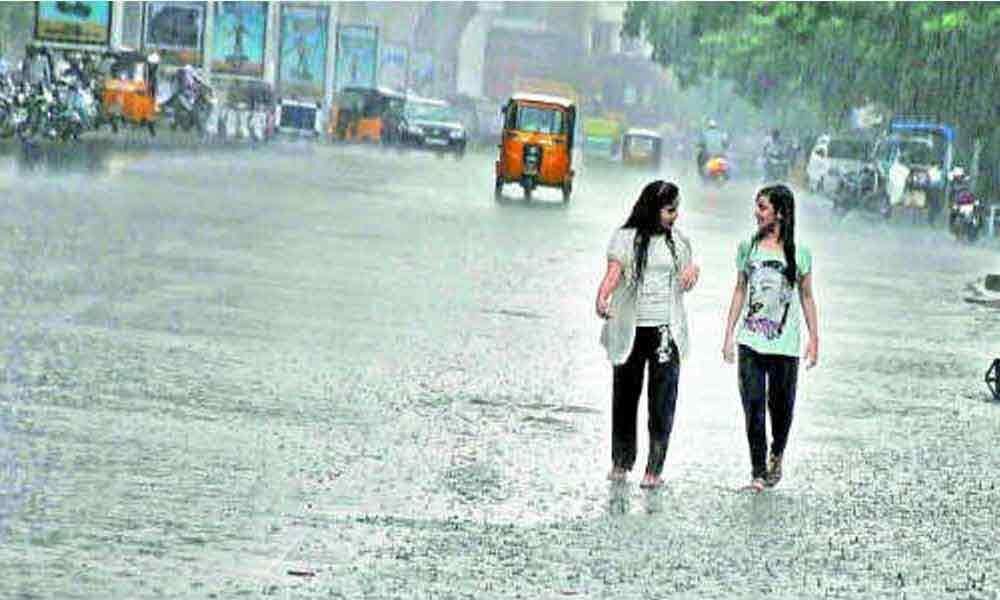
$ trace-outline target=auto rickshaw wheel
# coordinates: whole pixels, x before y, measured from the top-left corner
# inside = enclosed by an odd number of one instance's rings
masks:
[[[152,121],[146,121],[146,126],[149,132],[152,137],[155,137],[156,135],[155,123]]]
[[[524,189],[524,199],[528,202],[532,201],[532,196],[533,188],[529,186],[525,186]]]
[[[572,192],[572,182],[565,182],[562,187],[562,195],[564,203],[568,203],[570,199]]]
[[[119,130],[119,125],[117,117],[111,117],[109,121],[111,129],[114,134],[118,134]]]
[[[503,183],[503,179],[501,177],[497,177],[495,182],[494,197],[495,201],[499,202],[502,198]]]

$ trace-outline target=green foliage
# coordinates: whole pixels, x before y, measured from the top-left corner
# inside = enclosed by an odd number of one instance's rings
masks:
[[[841,2],[653,3],[628,2],[625,12],[625,34],[644,37],[653,47],[653,60],[673,70],[682,86],[692,86],[705,79],[721,78],[733,81],[738,92],[758,107],[798,100],[807,103],[831,128],[841,123],[847,110],[873,100],[896,113],[921,113],[956,125],[965,138],[995,139],[1000,110],[996,97],[1000,84],[1000,6],[988,3],[888,2],[861,3]],[[1000,155],[996,147],[989,149],[994,156]]]

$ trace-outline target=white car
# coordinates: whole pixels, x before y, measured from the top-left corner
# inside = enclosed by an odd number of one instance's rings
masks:
[[[860,169],[867,161],[868,155],[868,145],[866,141],[852,137],[823,135],[818,138],[810,154],[806,170],[810,189],[822,193],[835,190],[838,182],[838,173],[856,171]]]

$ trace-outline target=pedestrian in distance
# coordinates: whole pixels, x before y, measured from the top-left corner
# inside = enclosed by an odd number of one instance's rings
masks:
[[[641,488],[655,488],[662,484],[662,473],[672,428],[677,397],[680,366],[688,352],[688,330],[683,295],[697,283],[700,269],[694,262],[691,242],[676,226],[680,201],[676,184],[658,180],[645,185],[625,223],[613,233],[607,250],[607,270],[599,286],[595,303],[597,316],[605,320],[600,338],[613,368],[612,421],[612,467],[607,479],[624,482],[636,459],[636,425],[638,405],[647,369],[648,426],[650,445]]]
[[[809,335],[804,357],[807,370],[817,364],[819,340],[816,301],[813,294],[811,253],[805,245],[796,243],[794,196],[786,186],[780,184],[760,189],[755,198],[754,216],[758,227],[751,239],[740,242],[736,256],[737,277],[727,317],[722,353],[725,361],[732,364],[738,357],[738,381],[752,466],[750,489],[756,493],[781,481],[783,460],[793,417],[800,352],[800,311],[804,316]],[[769,457],[767,455],[766,415],[769,411],[772,435]]]

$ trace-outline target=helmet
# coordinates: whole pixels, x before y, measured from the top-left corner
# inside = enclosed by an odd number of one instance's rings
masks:
[[[954,181],[958,181],[965,178],[965,172],[963,168],[957,166],[952,168],[949,174],[949,178]]]
[[[706,127],[710,129],[717,128],[717,124],[714,120],[714,119],[709,118],[706,123]]]

